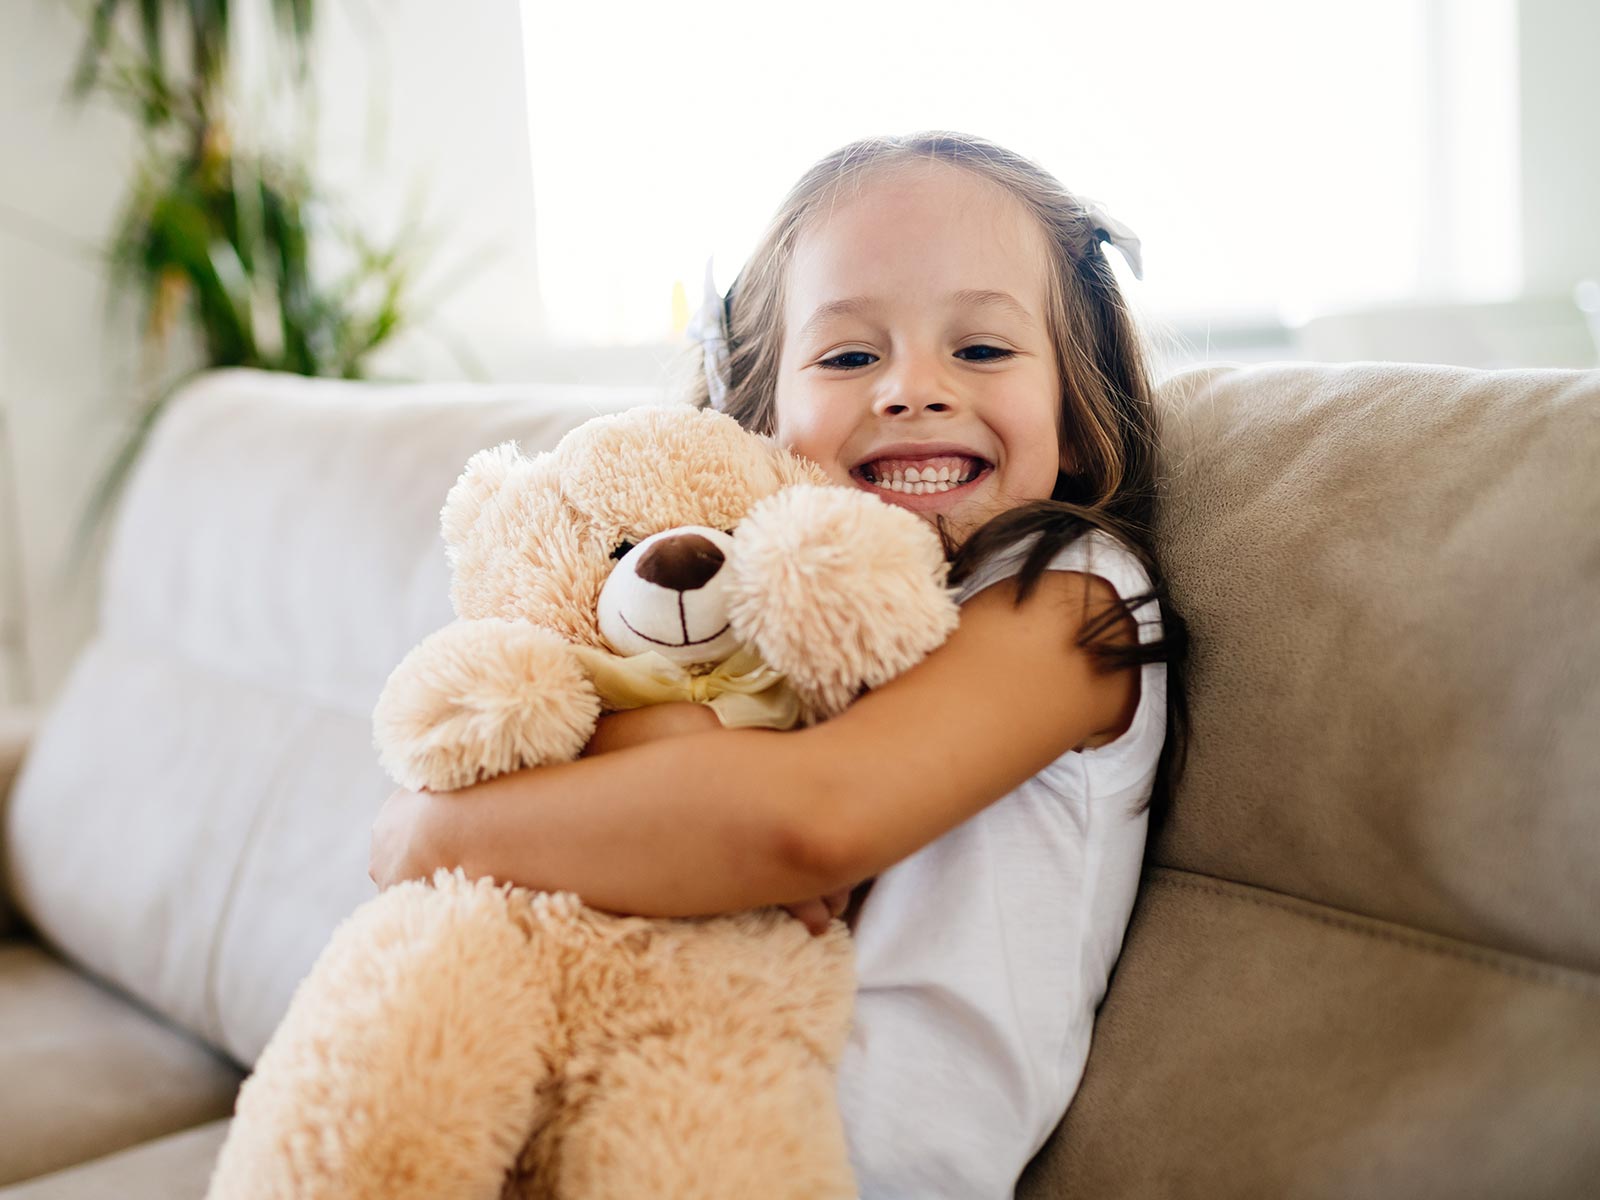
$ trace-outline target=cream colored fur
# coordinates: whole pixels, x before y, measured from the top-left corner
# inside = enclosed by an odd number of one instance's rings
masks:
[[[244,1088],[208,1194],[215,1200],[436,1200],[478,1198],[814,1200],[855,1195],[834,1098],[834,1070],[848,1031],[854,984],[848,935],[840,922],[815,939],[780,909],[684,920],[615,917],[586,908],[574,895],[542,893],[448,871],[388,889],[345,920],[299,990]],[[458,620],[426,639],[394,670],[373,715],[382,763],[404,786],[446,791],[508,771],[575,758],[593,731],[602,706],[571,645],[602,647],[594,609],[618,545],[685,524],[732,531],[735,551],[725,565],[729,620],[742,641],[790,678],[807,722],[836,714],[861,691],[906,670],[947,637],[957,618],[938,541],[923,521],[864,492],[829,486],[819,470],[710,411],[650,408],[588,421],[547,454],[527,458],[511,443],[474,455],[441,512]]]

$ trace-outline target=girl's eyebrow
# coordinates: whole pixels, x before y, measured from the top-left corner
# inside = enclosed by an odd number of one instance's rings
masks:
[[[803,338],[832,317],[843,315],[856,315],[877,306],[878,302],[867,297],[858,296],[829,301],[819,306],[801,327],[798,337]]]
[[[950,299],[963,306],[976,306],[991,305],[999,307],[1024,324],[1033,325],[1034,320],[1029,310],[1013,296],[1007,292],[988,289],[963,289],[951,294]]]
[[[948,300],[958,307],[987,306],[998,307],[1023,324],[1032,326],[1036,323],[1028,309],[1009,293],[991,289],[962,289],[950,294]],[[802,326],[797,337],[803,338],[829,319],[842,315],[858,315],[878,306],[879,301],[864,295],[828,301],[818,307]]]

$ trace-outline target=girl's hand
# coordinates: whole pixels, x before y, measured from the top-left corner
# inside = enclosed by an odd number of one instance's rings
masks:
[[[381,890],[410,879],[429,879],[438,868],[457,865],[450,861],[441,842],[435,814],[436,797],[426,791],[415,792],[402,788],[392,793],[384,803],[373,826],[369,864],[369,875]]]
[[[816,899],[782,906],[790,914],[803,922],[812,935],[820,935],[826,931],[834,917],[844,913],[850,901],[853,889],[847,887]]]
[[[583,752],[583,756],[592,756],[664,738],[719,728],[721,724],[713,710],[706,705],[688,702],[675,702],[612,713],[601,717],[594,734]],[[819,898],[782,906],[792,915],[803,922],[812,935],[822,935],[835,917],[845,912],[853,889],[845,888]]]
[[[368,873],[381,890],[410,879],[429,879],[438,868],[462,865],[446,844],[447,823],[442,819],[437,795],[400,788],[388,797],[374,822]],[[709,706],[688,702],[676,702],[604,715],[582,754],[591,756],[670,737],[722,728],[720,720]]]

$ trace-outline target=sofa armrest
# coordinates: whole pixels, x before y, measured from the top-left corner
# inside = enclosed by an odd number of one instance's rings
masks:
[[[37,715],[32,709],[13,706],[0,706],[0,939],[15,935],[20,930],[21,922],[11,901],[6,869],[6,852],[7,808],[11,790],[19,771],[37,720]]]

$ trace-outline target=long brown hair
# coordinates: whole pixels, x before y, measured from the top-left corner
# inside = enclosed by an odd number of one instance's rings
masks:
[[[1005,188],[1039,220],[1050,252],[1046,318],[1062,383],[1060,437],[1071,444],[1073,472],[1059,472],[1050,500],[1030,501],[993,517],[957,547],[943,528],[953,584],[968,578],[991,555],[1026,538],[1035,538],[1016,580],[1016,604],[1030,596],[1054,554],[1090,530],[1100,529],[1127,547],[1146,569],[1154,585],[1151,591],[1127,598],[1086,625],[1077,638],[1104,671],[1163,661],[1168,667],[1167,733],[1150,802],[1152,844],[1187,755],[1188,714],[1184,684],[1188,647],[1187,627],[1169,599],[1155,546],[1156,432],[1146,345],[1122,295],[1085,204],[1036,163],[981,138],[937,130],[900,137],[874,137],[848,144],[819,161],[794,185],[728,294],[726,310],[730,352],[723,409],[752,431],[773,432],[787,272],[799,237],[847,189],[858,188],[871,172],[932,159],[966,169]],[[1158,603],[1164,636],[1148,642],[1114,644],[1107,636],[1151,599]],[[709,404],[709,385],[701,365],[688,383],[691,402]]]

